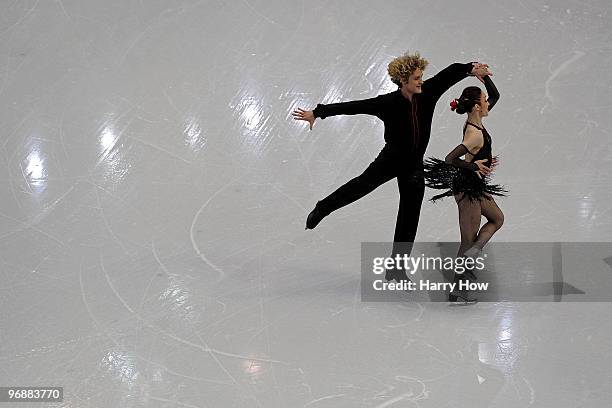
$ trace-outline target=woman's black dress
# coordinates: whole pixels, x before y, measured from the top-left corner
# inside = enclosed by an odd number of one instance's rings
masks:
[[[501,196],[505,196],[507,192],[502,185],[495,184],[491,184],[491,179],[489,175],[485,175],[481,179],[475,171],[463,168],[456,167],[437,158],[429,157],[424,164],[425,182],[426,186],[434,189],[447,190],[442,193],[436,195],[431,198],[432,201],[462,193],[466,197],[472,201],[484,199],[490,199],[490,195]],[[470,164],[478,160],[486,159],[485,166],[490,167],[493,158],[492,153],[492,143],[491,138],[486,129],[467,122],[464,128],[464,134],[467,126],[470,125],[475,127],[482,131],[484,139],[484,143],[482,147],[473,157]]]

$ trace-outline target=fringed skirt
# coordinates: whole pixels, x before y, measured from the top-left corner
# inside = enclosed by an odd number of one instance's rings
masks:
[[[430,157],[424,161],[424,171],[425,185],[431,188],[445,191],[432,197],[430,200],[434,202],[445,197],[449,197],[463,193],[462,199],[467,197],[471,201],[485,199],[489,200],[491,196],[506,196],[507,191],[503,186],[495,184],[491,184],[490,176],[486,175],[482,178],[474,171],[453,166],[440,159]]]

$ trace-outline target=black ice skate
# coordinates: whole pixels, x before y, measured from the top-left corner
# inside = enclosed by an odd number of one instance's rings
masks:
[[[314,229],[327,214],[323,212],[320,205],[320,201],[317,203],[315,207],[310,213],[307,218],[306,225],[305,229]]]
[[[406,273],[405,270],[401,269],[387,269],[385,275],[385,280],[389,282],[395,280],[398,284],[402,281],[406,281],[411,282]]]

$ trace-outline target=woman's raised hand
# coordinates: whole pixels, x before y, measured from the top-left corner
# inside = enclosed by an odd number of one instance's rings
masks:
[[[309,128],[311,131],[316,118],[314,116],[313,111],[307,111],[300,108],[298,108],[292,112],[292,115],[295,120],[299,120],[306,121],[309,123]]]

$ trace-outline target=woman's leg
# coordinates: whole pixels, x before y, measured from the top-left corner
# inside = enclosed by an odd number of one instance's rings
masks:
[[[493,198],[491,196],[490,200],[484,199],[480,201],[481,212],[487,219],[487,223],[482,226],[476,238],[474,245],[481,249],[482,249],[491,238],[496,231],[500,229],[504,221],[504,215],[500,208],[497,205]]]
[[[463,198],[463,194],[455,195],[457,203],[459,215],[459,223],[461,235],[461,244],[458,251],[457,256],[462,257],[467,249],[473,246],[477,236],[481,218],[481,207],[479,201],[471,201],[468,197]],[[449,293],[449,302],[460,300],[467,303],[471,303],[477,300],[466,290],[459,289],[462,282],[474,279],[473,275],[467,276],[455,272],[453,282],[456,285],[455,290]]]
[[[476,240],[480,226],[481,214],[481,204],[477,201],[471,201],[468,197],[463,198],[463,194],[454,195],[457,203],[459,215],[459,224],[461,236],[461,244],[459,248],[457,256],[463,256],[464,252],[472,246]]]

